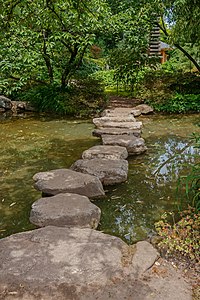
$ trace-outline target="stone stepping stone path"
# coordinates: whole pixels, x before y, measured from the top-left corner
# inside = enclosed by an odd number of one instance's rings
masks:
[[[96,158],[103,159],[109,159],[113,160],[118,159],[127,159],[128,155],[127,149],[125,147],[117,146],[111,146],[97,145],[99,146],[94,146],[89,149],[84,151],[82,154],[82,158],[85,159],[92,159]]]
[[[30,215],[30,221],[37,226],[42,228],[22,233],[15,234],[0,240],[0,299],[7,300],[96,300],[123,300],[127,299],[136,300],[191,300],[192,296],[189,286],[177,272],[161,262],[157,263],[159,255],[156,249],[149,243],[145,241],[129,246],[119,238],[95,230],[99,224],[101,211],[98,207],[91,203],[89,199],[101,197],[105,195],[102,183],[106,186],[126,181],[128,172],[128,163],[125,159],[129,155],[142,153],[147,150],[144,139],[140,138],[142,123],[135,120],[134,116],[152,112],[152,109],[144,105],[139,105],[133,109],[119,108],[104,111],[104,117],[94,119],[94,123],[98,128],[92,134],[102,137],[103,145],[93,147],[83,152],[82,158],[74,163],[70,169],[60,169],[37,173],[33,178],[35,182],[34,187],[48,197],[44,197],[33,203]],[[162,266],[159,270],[157,266]],[[159,272],[163,276],[158,276]]]
[[[40,172],[34,175],[33,179],[35,182],[34,187],[41,192],[46,195],[55,195],[61,193],[73,193],[82,195],[86,196],[90,198],[96,198],[104,196],[105,194],[103,187],[100,181],[97,177],[91,175],[85,174],[68,169],[56,169],[58,170],[53,170],[46,172]]]
[[[87,227],[92,229],[96,229],[99,223],[100,219],[101,212],[99,208],[95,205],[91,203],[88,197],[76,194],[66,193],[64,194],[58,194],[54,196],[50,197],[42,198],[33,203],[30,215],[30,222],[34,224],[39,227],[43,227],[51,225],[60,227],[67,226],[77,226],[82,228]]]
[[[145,142],[143,138],[138,138],[132,135],[103,135],[101,136],[103,144],[104,145],[116,145],[126,147],[127,150],[129,155],[138,155],[144,153],[147,149],[146,145],[145,147]]]
[[[76,161],[71,167],[74,171],[81,172],[85,174],[89,174],[97,177],[101,181],[103,185],[113,185],[119,183],[125,182],[127,180],[128,170],[128,163],[126,160],[118,159],[107,159],[96,158],[92,159],[81,159]]]

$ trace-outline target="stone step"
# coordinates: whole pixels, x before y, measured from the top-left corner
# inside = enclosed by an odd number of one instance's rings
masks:
[[[96,229],[99,223],[100,219],[101,212],[99,208],[95,205],[91,203],[88,197],[76,194],[69,193],[61,194],[63,193],[50,197],[42,198],[33,203],[30,215],[30,222],[40,227],[50,226],[49,225],[61,227],[66,226],[75,226],[81,228],[87,228]]]
[[[92,132],[93,135],[99,137],[101,137],[103,135],[133,135],[137,137],[141,137],[141,129],[132,129],[130,130],[126,128],[118,128],[110,127],[112,128],[106,127],[105,128],[99,129],[94,129]]]
[[[144,153],[147,149],[146,145],[145,147],[145,142],[143,138],[138,138],[134,136],[128,135],[117,135],[119,136],[111,135],[102,135],[102,139],[103,145],[116,145],[124,147],[126,147],[127,150],[129,155],[138,155]]]
[[[71,167],[74,171],[81,172],[83,173],[92,175],[97,177],[101,181],[103,185],[113,185],[119,183],[125,182],[127,180],[128,170],[128,162],[125,160],[119,159],[121,160],[100,159],[94,158],[96,159],[81,159],[76,161]]]
[[[82,158],[85,159],[92,159],[96,158],[101,159],[112,159],[110,160],[117,159],[125,159],[128,157],[128,153],[125,147],[117,146],[111,146],[97,145],[99,146],[94,146],[86,150],[82,153]]]
[[[45,172],[41,172],[34,175],[33,179],[35,182],[34,187],[45,195],[54,195],[62,193],[73,193],[82,195],[86,196],[90,198],[96,198],[104,196],[105,194],[103,187],[100,181],[97,177],[91,175],[85,174],[68,169],[56,169],[58,170],[53,170]]]

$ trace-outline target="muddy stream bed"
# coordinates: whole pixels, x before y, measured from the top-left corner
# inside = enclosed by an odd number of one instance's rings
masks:
[[[190,145],[189,137],[194,132],[199,132],[200,115],[184,115],[162,116],[156,115],[140,118],[144,125],[143,136],[148,147],[148,152],[142,155],[129,158],[129,173],[127,182],[107,188],[106,198],[94,202],[103,210],[99,230],[118,236],[130,243],[140,240],[145,239],[153,233],[155,223],[165,211],[177,211],[179,203],[176,195],[177,180],[178,176],[186,174],[190,168],[191,163],[199,162],[199,154],[197,149]],[[24,117],[15,117],[0,121],[0,238],[19,232],[36,228],[29,221],[29,215],[32,203],[42,195],[34,190],[32,176],[37,172],[60,168],[68,168],[76,160],[80,158],[82,152],[94,145],[100,144],[100,139],[91,136],[94,125],[89,121],[66,119],[60,119],[44,116],[35,116],[31,115]]]

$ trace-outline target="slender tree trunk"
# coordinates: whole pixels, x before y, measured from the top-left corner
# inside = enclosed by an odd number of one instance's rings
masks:
[[[69,75],[74,68],[74,64],[78,53],[78,48],[76,47],[74,47],[74,51],[71,52],[71,56],[67,65],[62,74],[61,82],[61,86],[63,90],[65,88],[67,83],[67,79],[69,76]]]
[[[193,63],[199,72],[200,72],[200,66],[197,62],[184,48],[178,44],[175,43],[174,46],[180,50],[189,60]]]
[[[200,66],[196,60],[180,45],[178,43],[174,43],[174,46],[182,52],[195,66],[200,73]],[[169,35],[165,27],[164,21],[162,19],[162,26],[158,23],[156,21],[156,23],[158,26],[162,31],[165,35],[167,37],[169,37]]]
[[[48,38],[48,34],[47,34],[46,30],[43,30],[43,57],[45,61],[45,62],[48,72],[50,83],[53,83],[53,78],[54,80],[53,73],[53,69],[52,67],[50,58],[47,52],[46,39]]]

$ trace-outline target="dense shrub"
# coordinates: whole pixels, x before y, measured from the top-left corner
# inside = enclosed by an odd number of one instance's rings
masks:
[[[185,73],[178,71],[172,71],[161,69],[162,70],[147,71],[140,83],[140,86],[138,90],[138,95],[155,108],[155,110],[160,111],[174,113],[182,113],[192,111],[200,112],[200,77],[198,74],[190,73]]]
[[[75,115],[84,117],[95,113],[101,110],[105,107],[106,99],[104,92],[104,88],[101,83],[102,82],[92,79],[81,79],[77,80],[73,80],[70,85],[63,90],[57,85],[38,85],[17,94],[13,94],[13,98],[20,100],[29,101],[38,111],[43,112],[50,112],[75,116]]]
[[[179,214],[181,218],[178,222],[175,222],[173,214],[165,214],[161,221],[157,222],[155,225],[157,233],[162,237],[162,239],[158,246],[162,251],[164,251],[166,256],[176,256],[179,258],[185,258],[194,261],[200,261],[200,212],[196,212],[194,208],[190,207]],[[168,215],[172,216],[173,220],[172,225],[167,219]]]

